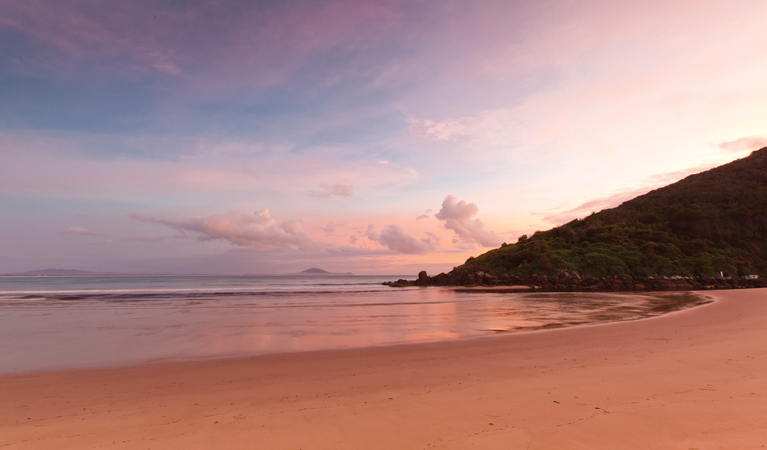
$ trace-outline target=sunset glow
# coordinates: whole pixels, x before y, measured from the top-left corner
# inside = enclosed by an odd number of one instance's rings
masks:
[[[409,274],[445,271],[490,248],[618,204],[633,197],[767,146],[767,33],[763,32],[767,3],[760,1],[464,1],[125,2],[60,1],[0,1],[0,218],[4,235],[0,243],[0,274],[50,268],[129,273],[292,273],[311,267],[358,274]]]

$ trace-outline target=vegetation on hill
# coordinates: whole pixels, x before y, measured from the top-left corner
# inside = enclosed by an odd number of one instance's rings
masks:
[[[522,236],[516,244],[506,245],[468,260],[450,273],[455,276],[480,271],[497,276],[553,275],[562,270],[574,271],[584,276],[629,278],[656,276],[715,276],[722,272],[726,276],[767,275],[767,147],[752,153],[749,157],[694,175],[626,202],[621,205],[528,237]]]

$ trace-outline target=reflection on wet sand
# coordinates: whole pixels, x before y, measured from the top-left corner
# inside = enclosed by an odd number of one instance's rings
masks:
[[[89,294],[65,299],[52,294],[43,299],[20,299],[0,304],[0,325],[5,336],[0,343],[0,372],[24,371],[56,368],[119,365],[153,361],[362,347],[471,338],[495,334],[609,321],[628,320],[660,314],[700,303],[702,299],[693,294],[541,293],[476,292],[429,288],[423,289],[354,291],[346,292],[297,292],[275,295],[241,293],[181,295],[160,294],[128,296],[121,294],[119,300],[105,294]]]

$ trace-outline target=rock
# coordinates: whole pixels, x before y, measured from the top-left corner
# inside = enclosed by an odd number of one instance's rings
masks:
[[[408,281],[404,279],[400,279],[394,282],[385,282],[381,284],[386,285],[387,285],[391,287],[407,287],[413,285],[413,282]]]
[[[678,291],[708,289],[726,289],[767,287],[767,278],[717,278],[705,276],[673,276],[669,277],[655,276],[629,278],[582,276],[573,271],[562,270],[553,275],[533,274],[521,276],[506,274],[499,276],[483,272],[456,272],[444,273],[431,277],[424,271],[420,272],[416,281],[410,281],[402,279],[382,284],[393,287],[426,286],[528,286],[543,291],[565,292],[580,291]]]
[[[429,284],[429,278],[426,271],[422,271],[418,274],[418,278],[415,282],[415,286],[428,286]]]

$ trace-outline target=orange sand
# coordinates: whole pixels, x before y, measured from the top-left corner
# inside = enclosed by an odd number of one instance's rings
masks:
[[[767,289],[707,292],[721,301],[691,310],[645,320],[538,332],[460,342],[266,356],[229,360],[149,365],[134,367],[0,376],[0,448],[27,449],[197,449],[464,449],[468,448],[517,449],[759,449],[767,447]]]

